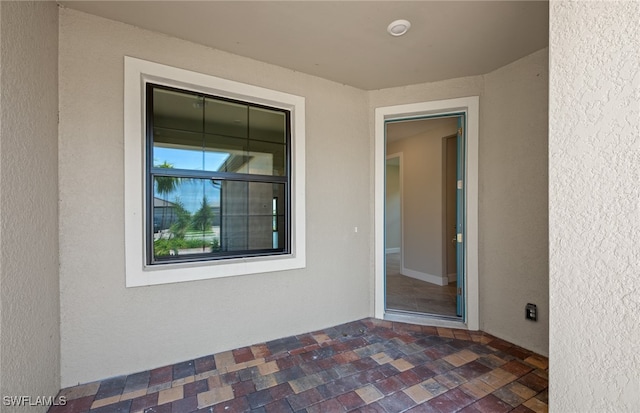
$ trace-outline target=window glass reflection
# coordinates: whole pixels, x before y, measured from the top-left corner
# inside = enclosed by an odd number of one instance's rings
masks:
[[[202,139],[203,134],[160,128],[154,128],[153,167],[168,167],[165,165],[172,165],[170,166],[177,169],[204,170],[203,162]]]
[[[248,167],[247,146],[247,139],[242,139],[209,134],[205,136],[205,146],[204,161],[205,169],[209,171],[229,172],[240,173],[249,173]]]
[[[153,223],[154,232],[153,241],[153,253],[156,258],[185,255],[209,253],[219,250],[220,210],[220,181],[204,179],[179,178],[168,176],[154,176]]]
[[[283,112],[276,111],[268,109],[255,107],[249,107],[249,135],[250,139],[279,143],[285,143],[286,137],[286,118]]]
[[[169,90],[155,88],[153,92],[153,105],[154,127],[203,133],[204,129],[203,124],[204,102],[204,98],[201,96]]]
[[[195,95],[189,93],[155,88],[153,94],[153,166],[192,170],[278,176],[286,176],[286,114],[279,111]]]
[[[204,179],[182,178],[155,175],[154,180],[153,221],[153,254],[156,259],[170,259],[177,256],[187,257],[196,254],[212,254],[283,249],[285,240],[284,202],[285,184],[257,182],[227,181]]]
[[[248,128],[247,129],[248,119],[248,105],[235,103],[215,99],[205,98],[205,132],[207,133],[226,136],[230,137],[247,138]]]
[[[249,144],[250,159],[249,164],[249,173],[253,174],[257,174],[278,176],[282,176],[286,175],[286,149],[285,145],[251,140]]]

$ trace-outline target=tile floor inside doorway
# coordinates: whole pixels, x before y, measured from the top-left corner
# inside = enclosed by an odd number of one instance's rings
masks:
[[[456,282],[452,282],[445,286],[440,286],[413,278],[400,274],[400,253],[388,253],[386,257],[386,305],[388,309],[456,317]]]
[[[125,376],[116,377],[61,390],[59,396],[66,397],[67,405],[51,407],[50,413],[116,413],[260,412],[439,412],[491,413],[508,412],[547,412],[548,359],[485,333],[423,326],[370,319],[365,319],[319,331],[285,338],[204,357]]]

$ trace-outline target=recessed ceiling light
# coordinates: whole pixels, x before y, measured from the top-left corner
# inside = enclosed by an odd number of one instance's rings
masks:
[[[387,29],[388,33],[394,36],[399,36],[403,35],[408,31],[411,26],[410,22],[401,18],[400,20],[396,20],[389,24]]]

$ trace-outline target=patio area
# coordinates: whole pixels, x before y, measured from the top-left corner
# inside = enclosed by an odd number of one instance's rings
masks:
[[[322,330],[275,340],[129,375],[116,377],[61,390],[58,396],[66,398],[66,406],[52,406],[50,413],[111,413],[254,412],[440,412],[548,412],[548,362],[546,358],[482,332],[430,327],[370,319],[364,319]]]

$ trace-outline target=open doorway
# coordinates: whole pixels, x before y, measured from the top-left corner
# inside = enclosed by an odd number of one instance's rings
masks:
[[[455,319],[461,318],[464,298],[463,273],[458,277],[457,258],[458,230],[461,234],[464,226],[456,224],[458,219],[464,220],[464,213],[457,215],[457,197],[462,196],[457,189],[458,160],[464,163],[464,156],[458,156],[458,140],[465,137],[458,136],[459,126],[464,123],[464,113],[451,115],[394,121],[386,123],[385,210],[385,277],[386,311],[403,312]]]
[[[443,326],[475,330],[479,328],[478,239],[478,140],[479,98],[470,97],[375,108],[375,115],[375,247],[375,270],[374,313],[377,318],[428,325]],[[457,219],[456,224],[461,223],[465,227],[456,229],[456,272],[459,276],[456,285],[456,296],[460,293],[458,286],[462,286],[463,294],[456,302],[455,316],[440,316],[431,312],[427,313],[397,310],[388,305],[386,271],[387,262],[394,263],[390,256],[396,252],[386,249],[386,223],[385,219],[387,151],[387,124],[419,121],[429,118],[455,118],[459,130],[464,132],[463,148],[456,147],[458,159],[455,165],[462,166],[457,172],[456,189],[461,196],[456,196],[457,212],[463,213],[463,219]],[[425,271],[423,275],[433,275],[426,280],[441,287],[449,286],[449,273],[447,267],[445,243],[446,235],[442,209],[438,220],[441,226],[440,239],[440,272],[430,273]],[[403,234],[397,261],[399,268],[411,266],[407,261],[408,246],[404,244],[409,237]],[[445,138],[453,135],[445,133],[440,136],[439,148],[440,166],[442,171],[443,151],[446,151]],[[406,174],[408,165],[406,151],[401,158],[399,175]],[[408,209],[403,205],[401,221],[407,220]],[[443,190],[445,184],[441,184],[441,202],[445,202]],[[397,149],[390,148],[388,153],[392,155]],[[423,184],[422,192],[429,192]],[[402,183],[403,191],[408,191]],[[403,229],[409,228],[405,222]]]

